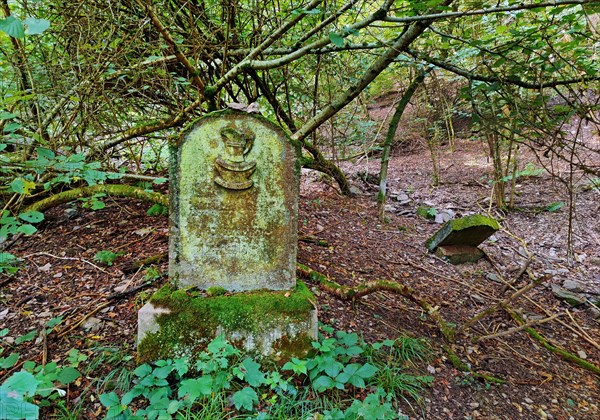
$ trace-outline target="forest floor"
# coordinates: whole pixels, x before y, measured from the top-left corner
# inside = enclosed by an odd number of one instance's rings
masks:
[[[580,281],[591,297],[600,298],[600,190],[578,188],[573,222],[572,257],[567,259],[568,205],[555,211],[544,211],[553,202],[567,201],[562,184],[546,173],[518,178],[515,210],[505,213],[491,210],[503,228],[481,246],[489,257],[472,264],[453,266],[426,252],[424,243],[441,225],[415,214],[419,206],[433,207],[438,211],[451,210],[458,216],[489,212],[491,165],[480,142],[457,140],[454,153],[444,147],[440,156],[441,184],[432,188],[429,154],[425,148],[394,156],[390,163],[390,198],[384,224],[378,221],[376,206],[376,186],[368,180],[379,172],[379,160],[364,158],[342,164],[358,194],[351,198],[341,196],[331,181],[312,171],[303,172],[300,195],[299,235],[316,237],[327,242],[327,247],[300,241],[298,261],[342,284],[355,286],[369,280],[386,279],[406,284],[439,307],[444,320],[459,325],[510,295],[501,280],[513,281],[517,290],[533,279],[543,278],[540,284],[509,305],[529,322],[559,315],[551,321],[532,325],[551,343],[600,366],[600,319],[589,304],[573,307],[553,296],[551,285],[570,280]],[[22,352],[22,360],[64,360],[72,347],[90,355],[100,348],[119,347],[135,355],[137,312],[151,293],[167,281],[164,277],[149,288],[131,295],[119,294],[146,282],[142,272],[126,270],[131,262],[168,250],[167,218],[146,216],[149,204],[122,199],[107,199],[105,209],[94,211],[81,208],[80,202],[49,210],[39,232],[15,243],[9,251],[24,260],[24,266],[11,281],[1,276],[0,321],[14,338],[42,325],[52,317],[63,316],[63,323],[46,337],[36,337]],[[369,342],[406,335],[427,338],[435,352],[434,358],[420,368],[435,378],[432,386],[423,392],[421,402],[401,405],[410,418],[491,419],[511,418],[600,419],[600,382],[598,376],[549,352],[523,330],[473,342],[472,338],[506,331],[518,326],[502,308],[483,319],[458,338],[453,350],[474,370],[506,380],[503,385],[488,385],[469,374],[457,370],[442,349],[443,339],[436,324],[419,307],[399,296],[381,291],[350,302],[341,301],[307,281],[317,294],[320,321],[340,330],[357,331]],[[93,258],[101,249],[122,253],[112,266],[102,266]],[[69,397],[73,401],[94,378],[83,378],[77,387],[71,386]],[[101,413],[99,401],[89,402],[83,418],[93,418]],[[532,259],[520,279],[514,277]],[[166,262],[158,267],[166,273]]]

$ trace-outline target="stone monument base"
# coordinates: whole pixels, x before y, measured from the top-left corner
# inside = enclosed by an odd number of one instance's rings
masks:
[[[477,261],[484,256],[484,252],[480,249],[474,246],[460,245],[449,245],[445,246],[439,246],[436,250],[435,254],[442,259],[447,261],[450,263],[455,265]]]
[[[152,296],[151,300],[138,313],[138,362],[143,363],[161,359],[187,357],[195,359],[217,335],[224,334],[228,341],[238,349],[283,361],[296,357],[303,358],[312,348],[311,344],[317,337],[317,311],[313,304],[314,298],[305,284],[298,282],[295,290],[285,291],[260,291],[226,294],[224,290],[209,290],[205,293],[194,290],[177,289],[170,285],[165,286]]]

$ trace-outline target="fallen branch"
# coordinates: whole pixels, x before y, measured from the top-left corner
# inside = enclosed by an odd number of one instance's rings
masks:
[[[544,348],[566,360],[575,364],[582,368],[592,372],[600,376],[600,368],[593,364],[572,354],[565,350],[549,343],[549,341],[531,327],[524,327],[524,329],[530,336],[541,344]],[[509,315],[520,325],[524,325],[525,321],[517,313],[507,306],[503,307]]]
[[[326,291],[345,301],[353,300],[378,291],[386,291],[400,295],[417,304],[435,321],[445,338],[450,342],[454,342],[455,330],[439,315],[439,306],[435,306],[424,298],[418,296],[415,290],[401,283],[387,280],[380,280],[370,281],[358,286],[352,287],[345,286],[329,279],[324,275],[301,264],[297,264],[297,271],[300,275],[317,283]]]
[[[90,197],[96,194],[101,193],[111,196],[136,198],[141,200],[161,204],[168,207],[168,196],[164,194],[156,192],[149,192],[141,188],[129,185],[113,184],[99,184],[96,185],[78,188],[61,192],[34,203],[27,207],[23,212],[34,211],[43,212],[53,207],[84,197]]]
[[[548,322],[555,319],[563,314],[555,314],[551,316],[540,320],[533,320],[526,323],[517,327],[512,328],[508,330],[480,337],[473,340],[476,342],[490,339],[494,339],[500,337],[509,335],[523,330],[528,327]]]
[[[538,284],[542,280],[538,280],[531,283],[520,289],[514,293],[510,296],[494,305],[484,310],[473,317],[459,328],[458,327],[457,333],[463,333],[477,322],[482,319],[490,315],[498,310],[498,309],[507,305],[511,302],[530,290]]]

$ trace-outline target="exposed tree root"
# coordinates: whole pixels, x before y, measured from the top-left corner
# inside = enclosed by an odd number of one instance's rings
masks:
[[[561,348],[551,344],[539,333],[531,327],[525,327],[524,329],[530,336],[541,344],[545,348],[551,352],[570,362],[574,363],[580,367],[596,374],[596,375],[600,375],[600,368],[593,364],[572,354]],[[525,324],[525,321],[517,313],[507,306],[503,307],[509,315],[520,325]]]
[[[84,197],[90,197],[99,193],[103,193],[110,196],[134,198],[168,206],[168,196],[164,194],[156,192],[148,192],[142,188],[128,185],[114,184],[99,184],[96,185],[78,188],[61,192],[36,202],[28,206],[24,211],[37,211],[42,212],[56,206]]]

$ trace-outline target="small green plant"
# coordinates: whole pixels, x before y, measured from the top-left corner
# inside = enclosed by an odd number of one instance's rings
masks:
[[[221,296],[225,294],[226,294],[227,290],[225,288],[218,286],[212,286],[207,289],[206,292],[208,295],[209,296]]]
[[[416,211],[417,215],[418,215],[427,219],[434,219],[437,214],[437,210],[435,207],[431,207],[419,206]]]
[[[12,254],[4,252],[0,252],[0,273],[5,273],[11,275],[17,272],[19,269],[18,265],[20,261],[17,257]]]
[[[104,193],[97,193],[90,197],[84,197],[77,199],[82,202],[82,207],[87,208],[93,210],[100,210],[106,207],[106,204],[100,199],[107,195]]]
[[[157,203],[155,203],[146,212],[147,216],[164,216],[168,215],[168,211],[169,211],[168,207]]]
[[[151,282],[156,280],[162,276],[161,272],[158,268],[154,266],[147,267],[144,273],[144,279]]]
[[[187,358],[161,360],[137,367],[132,373],[131,385],[122,391],[112,390],[100,395],[100,401],[107,408],[106,418],[166,418],[221,418],[224,412],[257,418],[305,418],[338,419],[405,418],[398,414],[397,396],[416,399],[423,387],[431,382],[431,377],[412,375],[402,367],[410,362],[403,357],[425,358],[425,343],[406,339],[411,350],[401,351],[405,340],[390,340],[382,345],[367,345],[354,333],[334,332],[329,328],[324,328],[325,332],[333,335],[314,342],[315,356],[305,359],[293,358],[280,369],[265,370],[259,362],[235,349],[222,335],[214,339],[194,362]],[[394,373],[401,375],[403,387],[387,384],[381,375],[386,370],[391,374],[385,364],[394,366]],[[368,390],[364,398],[355,399],[358,389]]]
[[[112,266],[115,261],[119,256],[124,255],[124,252],[118,252],[116,253],[112,251],[108,250],[102,250],[98,252],[94,255],[94,260],[100,263],[108,266]]]

